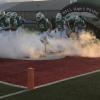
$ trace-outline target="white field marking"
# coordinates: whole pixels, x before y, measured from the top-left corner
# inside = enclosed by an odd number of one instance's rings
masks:
[[[0,81],[1,84],[8,85],[14,87],[26,89],[27,87],[19,85],[16,85],[11,83]]]
[[[0,99],[2,99],[12,96],[19,94],[30,91],[28,90],[23,90],[16,92],[12,93],[2,96],[0,96]]]
[[[74,76],[72,77],[67,78],[56,81],[45,84],[37,86],[34,88],[36,89],[49,86],[52,85],[66,81],[77,78],[84,76],[90,75],[95,73],[100,72],[100,68],[99,70],[94,71],[83,74]]]

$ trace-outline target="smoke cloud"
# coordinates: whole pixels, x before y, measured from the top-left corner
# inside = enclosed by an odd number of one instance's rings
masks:
[[[18,29],[16,32],[12,31],[13,32],[9,31],[3,32],[5,31],[0,32],[0,58],[4,58],[21,59],[42,59],[40,58],[50,59],[59,58],[67,56],[73,56],[90,57],[100,57],[100,41],[95,38],[95,36],[94,36],[87,32],[87,33],[85,32],[80,35],[80,39],[70,38],[65,39],[63,38],[47,38],[48,44],[45,45],[40,41],[41,37],[37,32],[32,32],[26,31],[23,29]],[[45,51],[46,48],[46,53]]]
[[[0,57],[5,58],[19,58],[30,57],[32,56],[33,58],[37,58],[40,54],[41,56],[42,44],[39,40],[39,36],[38,36],[33,33],[27,31],[27,33],[25,30],[19,29],[19,30],[15,32],[14,31],[10,32],[12,31],[1,32],[0,35]]]

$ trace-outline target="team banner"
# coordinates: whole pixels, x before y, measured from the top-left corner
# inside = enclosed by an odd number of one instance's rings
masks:
[[[90,13],[96,16],[96,17],[100,17],[100,9],[99,8],[95,6],[90,4],[80,3],[76,2],[78,3],[74,3],[65,7],[61,10],[61,12],[63,15],[63,16],[73,12],[80,12],[78,13],[82,12],[85,12]]]

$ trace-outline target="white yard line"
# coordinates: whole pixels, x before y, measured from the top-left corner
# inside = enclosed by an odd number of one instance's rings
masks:
[[[0,81],[1,84],[8,85],[14,87],[26,89],[27,87],[19,85],[16,85],[11,83]]]
[[[26,92],[28,92],[28,90],[23,90],[16,92],[12,93],[2,96],[0,96],[0,99],[2,99],[12,96],[19,94]]]
[[[34,88],[36,89],[49,86],[52,85],[63,82],[69,80],[77,78],[84,76],[90,75],[95,73],[100,72],[100,69],[95,71],[89,72],[84,74],[78,75],[71,77],[60,80],[52,82],[45,84],[37,86]]]

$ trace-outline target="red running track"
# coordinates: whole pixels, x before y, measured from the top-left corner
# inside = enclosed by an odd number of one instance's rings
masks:
[[[57,60],[45,61],[41,60],[43,61],[39,61],[19,60],[4,59],[0,59],[0,81],[3,81],[13,83],[19,85],[26,86],[27,84],[27,68],[30,67],[36,68],[35,69],[35,84],[36,86],[51,82],[59,80],[66,78],[67,78],[78,75],[93,71],[100,69],[100,58],[90,58],[74,57],[65,57],[65,58]]]

